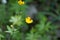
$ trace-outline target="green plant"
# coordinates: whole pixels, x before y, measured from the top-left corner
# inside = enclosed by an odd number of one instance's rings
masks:
[[[2,30],[0,28],[0,40],[3,40],[1,39],[5,37],[4,36]]]
[[[24,0],[22,1],[22,0],[20,0],[18,1],[18,0],[9,0],[7,3],[7,4],[0,4],[0,25],[1,27],[0,28],[2,29],[0,30],[0,40],[6,40],[6,37],[5,36],[6,36],[6,34],[9,34],[10,36],[9,36],[11,39],[8,40],[51,40],[53,38],[53,36],[55,36],[56,35],[55,32],[58,27],[56,27],[56,25],[53,22],[57,20],[59,21],[60,20],[60,16],[58,11],[60,7],[59,6],[57,10],[54,10],[55,12],[57,12],[58,16],[55,13],[52,12],[51,11],[50,9],[53,9],[55,4],[54,2],[58,2],[56,0],[52,2],[54,4],[48,3],[46,4],[47,0],[40,0],[38,1],[38,0],[34,1],[34,0]],[[33,12],[33,16],[31,16],[32,14],[30,10],[29,7],[31,7],[33,5],[33,6],[36,6],[36,8],[37,8],[38,12],[36,13],[37,15],[34,14]],[[51,21],[48,21],[48,18],[46,17],[46,15],[52,16],[51,17],[53,17]],[[29,17],[29,13],[31,14]],[[37,23],[34,22],[37,21]],[[49,0],[47,1],[50,2]],[[49,6],[47,4],[49,4]],[[3,32],[2,30],[4,30]],[[31,6],[30,6],[31,3]],[[42,10],[42,11],[39,11]],[[49,37],[52,37],[52,38]],[[40,7],[42,7],[40,8]],[[41,9],[41,8],[43,8]],[[36,19],[35,18],[36,17]],[[33,20],[31,21],[31,20]],[[26,21],[28,21],[26,22]],[[40,4],[39,4],[40,3]],[[46,4],[46,5],[45,5]],[[50,4],[51,4],[51,5]],[[59,5],[60,6],[60,5]],[[31,9],[32,9],[32,8]],[[40,9],[39,8],[40,8]],[[34,9],[35,10],[35,9]],[[30,11],[30,12],[29,11]],[[38,20],[38,21],[37,21]],[[57,24],[57,23],[56,23]],[[8,25],[8,26],[7,26]],[[58,25],[57,25],[58,26]],[[7,29],[6,29],[7,28]],[[8,35],[7,36],[8,36]],[[55,39],[54,40],[55,40]]]

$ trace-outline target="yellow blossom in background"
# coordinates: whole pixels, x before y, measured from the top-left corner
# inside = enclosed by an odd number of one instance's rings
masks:
[[[33,19],[32,21],[31,17],[28,17],[25,19],[26,23],[31,24],[29,23],[33,23]]]
[[[20,0],[18,2],[19,5],[24,5],[24,1]]]

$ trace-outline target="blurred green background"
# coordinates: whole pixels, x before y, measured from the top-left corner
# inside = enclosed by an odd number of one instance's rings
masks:
[[[49,40],[49,38],[52,40],[60,40],[59,38],[60,38],[60,36],[58,36],[60,31],[59,30],[60,30],[60,0],[23,0],[24,2],[27,3],[22,6],[21,6],[18,4],[18,0],[0,0],[0,28],[1,30],[0,30],[0,40],[25,40],[25,39],[23,39],[24,37],[21,37],[24,36],[24,33],[25,33],[25,36],[26,36],[26,33],[28,36],[26,37],[26,40],[37,40],[37,37],[40,37],[41,39],[38,38],[38,40]],[[24,19],[26,17],[27,14],[26,13],[27,12],[26,7],[28,7],[31,4],[36,6],[36,10],[38,11],[37,15],[35,15],[35,18],[37,18],[39,21],[38,21],[39,23],[30,24],[31,25],[27,24],[24,22]],[[13,29],[9,28],[9,26],[10,26],[14,24],[14,26],[16,27],[17,30],[15,31],[14,27]],[[34,26],[33,29],[31,28],[31,29],[28,29],[29,26]],[[26,32],[24,31],[24,28],[26,28],[26,30],[31,30]],[[20,18],[20,16],[24,16],[22,17],[23,21],[21,19],[19,19]],[[12,23],[8,21],[11,19],[13,22]],[[15,20],[17,17],[18,21],[16,21],[16,23],[15,23]],[[22,29],[19,29],[19,28],[21,28],[21,25],[23,25],[24,27],[22,27]],[[19,32],[18,30],[21,30],[25,32]],[[4,32],[8,30],[9,31],[8,33]],[[21,10],[23,14],[20,14]],[[15,19],[10,18],[13,16],[13,18],[15,18]],[[7,25],[9,25],[7,28]],[[35,19],[36,22],[37,20]],[[13,31],[15,32],[13,33]],[[50,36],[52,37],[50,38]],[[46,36],[49,35],[49,36]],[[17,15],[19,15],[17,16]],[[21,22],[23,22],[21,23]],[[36,27],[34,28],[34,27]],[[9,32],[11,32],[9,33]],[[36,32],[34,33],[34,32]],[[46,34],[46,33],[48,33]],[[17,35],[17,34],[19,34]],[[23,35],[21,36],[21,35]],[[33,14],[32,14],[33,15]],[[24,15],[25,15],[25,16]],[[20,20],[20,21],[19,20]],[[16,26],[17,26],[17,27]],[[27,28],[26,27],[27,27]],[[50,29],[49,29],[50,28]],[[11,31],[12,30],[12,31]],[[30,32],[31,31],[31,32]],[[16,33],[15,33],[16,32]],[[15,34],[14,34],[15,33]],[[13,35],[14,34],[14,35]],[[19,35],[19,36],[18,36]],[[49,38],[48,38],[49,37]]]

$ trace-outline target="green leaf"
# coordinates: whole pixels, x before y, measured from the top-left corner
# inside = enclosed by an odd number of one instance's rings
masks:
[[[4,38],[5,37],[1,34],[0,33],[0,38]]]

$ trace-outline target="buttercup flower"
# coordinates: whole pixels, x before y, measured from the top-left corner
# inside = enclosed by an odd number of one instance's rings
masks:
[[[33,23],[33,19],[32,21],[31,17],[28,17],[25,19],[26,23],[31,24],[29,23]]]
[[[24,1],[20,0],[18,2],[19,5],[24,5]]]

